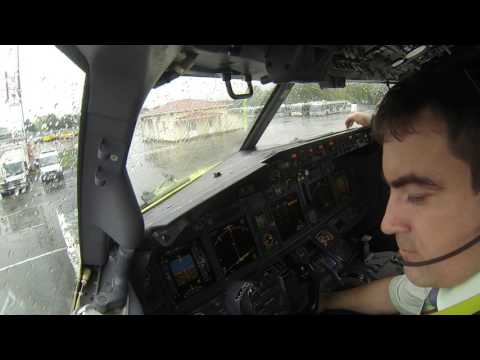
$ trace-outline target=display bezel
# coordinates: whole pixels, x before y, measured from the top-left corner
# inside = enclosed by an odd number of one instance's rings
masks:
[[[242,214],[242,215],[231,218],[229,220],[222,222],[222,225],[221,225],[209,230],[208,234],[209,242],[223,276],[227,278],[238,271],[250,265],[254,264],[257,259],[261,256],[258,245],[257,239],[254,232],[252,230],[250,220],[246,214]],[[251,243],[254,247],[254,252],[253,257],[249,261],[245,260],[228,270],[227,269],[222,262],[221,257],[216,247],[214,242],[219,235],[217,232],[225,229],[228,225],[238,223],[242,220],[244,220],[244,227],[246,228],[250,238],[251,238]]]
[[[349,174],[346,170],[340,170],[335,172],[335,173],[331,175],[331,185],[335,199],[337,204],[342,204],[346,202],[347,202],[353,198],[353,192],[351,176]],[[341,196],[337,188],[337,184],[336,181],[341,177],[345,178],[347,182],[348,192],[343,196]]]
[[[214,274],[207,254],[201,242],[200,237],[199,239],[194,240],[191,245],[178,247],[169,250],[161,254],[159,258],[159,265],[173,293],[173,300],[177,303],[187,300],[200,292],[214,282]],[[191,257],[193,268],[197,275],[196,279],[183,284],[179,283],[177,273],[175,273],[172,267],[172,264],[179,256],[183,258],[187,256]],[[193,252],[193,251],[195,246],[201,253],[205,259],[205,265],[203,270]],[[206,279],[201,271],[207,271],[207,277]]]
[[[287,241],[303,230],[307,225],[307,219],[305,215],[304,207],[302,203],[302,197],[298,191],[291,191],[283,196],[276,199],[270,203],[270,211],[272,215],[276,225],[277,230],[280,236],[280,238],[283,243]],[[296,197],[298,202],[298,212],[300,216],[296,218],[301,220],[303,224],[302,228],[298,229],[298,220],[297,222],[295,231],[290,231],[286,233],[283,231],[279,224],[278,218],[276,215],[276,206],[284,201],[288,197],[292,195]]]

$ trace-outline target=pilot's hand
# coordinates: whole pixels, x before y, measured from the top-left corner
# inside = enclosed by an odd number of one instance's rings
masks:
[[[329,301],[331,298],[331,294],[329,293],[324,293],[320,292],[319,295],[317,306],[315,310],[315,311],[317,314],[325,311],[325,310],[329,309]]]
[[[355,123],[356,123],[362,126],[370,126],[372,117],[372,115],[368,113],[360,112],[354,112],[347,117],[345,124],[347,128],[349,128]]]

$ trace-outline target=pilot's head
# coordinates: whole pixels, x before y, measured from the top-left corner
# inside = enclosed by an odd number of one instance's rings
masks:
[[[474,81],[471,72],[463,70],[441,74],[429,72],[419,73],[400,82],[389,91],[379,106],[373,125],[374,135],[383,145],[383,174],[390,187],[390,195],[381,228],[385,234],[395,234],[401,256],[408,262],[417,262],[432,259],[456,250],[480,234],[480,91]],[[460,284],[480,270],[480,243],[454,256],[430,265],[415,267],[405,266],[405,274],[416,285],[426,287],[450,287]]]

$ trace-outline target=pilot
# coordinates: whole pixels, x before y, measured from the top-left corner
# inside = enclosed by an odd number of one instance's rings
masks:
[[[404,263],[404,274],[374,281],[368,284],[342,291],[320,294],[317,312],[333,309],[341,309],[368,314],[480,314],[480,91],[470,70],[461,69],[440,74],[430,71],[419,72],[406,78],[390,89],[380,104],[374,116],[364,113],[354,113],[347,118],[345,126],[350,127],[355,123],[365,126],[372,125],[372,135],[383,147],[382,165],[384,178],[389,186],[389,197],[381,227],[383,233],[395,236],[399,251]]]

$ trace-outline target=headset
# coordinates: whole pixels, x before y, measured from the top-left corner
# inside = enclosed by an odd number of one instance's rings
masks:
[[[476,244],[480,242],[480,236],[478,236],[462,246],[451,252],[441,256],[431,259],[423,261],[413,262],[407,261],[400,257],[399,256],[399,261],[405,266],[413,267],[417,267],[429,265],[440,262],[447,259],[457,255],[470,248]]]

